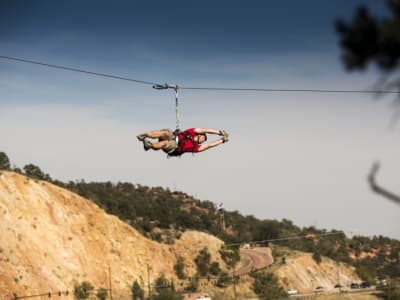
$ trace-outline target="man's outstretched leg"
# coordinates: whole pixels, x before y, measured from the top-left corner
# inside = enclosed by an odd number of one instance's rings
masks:
[[[149,151],[147,150],[152,149],[156,151],[157,151],[161,149],[166,149],[164,148],[168,147],[169,143],[168,141],[161,141],[154,143],[149,142],[151,141],[145,140],[144,139],[143,144],[145,151]]]
[[[164,139],[168,139],[171,137],[172,133],[169,129],[160,129],[162,130],[158,130],[152,131],[138,135],[137,138],[140,141],[144,141],[146,137],[147,138],[151,138],[154,139],[159,138]]]

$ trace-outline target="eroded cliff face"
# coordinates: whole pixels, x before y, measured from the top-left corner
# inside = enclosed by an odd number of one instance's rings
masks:
[[[322,262],[318,264],[312,259],[312,254],[299,252],[294,252],[290,257],[286,259],[286,263],[287,264],[275,267],[275,272],[280,280],[282,285],[288,290],[293,289],[303,293],[313,292],[317,287],[321,287],[326,291],[336,290],[333,288],[336,284],[340,283],[344,290],[349,289],[350,284],[353,282],[360,282],[360,278],[356,274],[354,267],[342,263],[338,264],[334,261],[325,257],[322,258]]]
[[[143,285],[147,283],[147,265],[151,267],[150,278],[154,279],[162,272],[168,278],[175,278],[174,266],[177,256],[184,256],[188,272],[193,273],[195,269],[193,261],[201,248],[208,247],[213,260],[217,260],[223,265],[218,255],[218,251],[222,242],[214,237],[201,232],[188,231],[173,245],[160,244],[144,237],[137,231],[114,216],[109,215],[92,202],[66,190],[46,182],[34,180],[12,172],[0,172],[0,299],[10,299],[13,293],[20,295],[27,295],[53,291],[71,291],[75,284],[85,280],[91,282],[96,288],[109,286],[108,272],[110,266],[112,288],[117,291],[129,291],[134,280],[139,280]]]

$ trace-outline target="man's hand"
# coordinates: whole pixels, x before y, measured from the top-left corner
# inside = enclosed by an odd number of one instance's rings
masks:
[[[219,135],[223,136],[222,137],[222,139],[223,143],[224,143],[228,141],[229,141],[229,134],[224,130],[220,130]]]

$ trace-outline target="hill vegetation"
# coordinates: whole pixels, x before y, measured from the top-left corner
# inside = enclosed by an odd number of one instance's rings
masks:
[[[383,278],[388,277],[395,278],[399,276],[398,266],[399,266],[400,241],[382,236],[367,237],[361,236],[347,237],[344,233],[333,230],[329,231],[312,227],[301,228],[295,225],[289,220],[260,220],[253,216],[244,216],[237,211],[224,211],[226,229],[222,229],[220,215],[213,202],[199,200],[182,192],[174,191],[160,187],[151,187],[124,182],[87,182],[83,180],[66,182],[52,179],[50,175],[43,172],[39,167],[32,164],[24,166],[22,170],[16,167],[12,168],[9,160],[5,152],[0,152],[0,169],[11,170],[15,171],[35,179],[45,180],[76,193],[92,201],[104,209],[107,213],[115,215],[145,235],[157,241],[172,244],[185,230],[196,230],[212,234],[221,239],[227,244],[241,244],[256,241],[263,243],[273,240],[281,246],[296,250],[313,253],[313,257],[317,263],[321,256],[326,256],[334,260],[354,265],[358,274],[363,280],[373,281],[377,278]],[[287,237],[297,237],[292,239],[281,239]]]

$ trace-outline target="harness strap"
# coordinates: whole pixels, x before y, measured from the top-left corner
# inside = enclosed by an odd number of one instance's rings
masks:
[[[175,106],[176,118],[176,129],[179,130],[180,117],[179,114],[179,105],[178,90],[178,86],[176,86],[175,91],[175,104],[176,108]]]

